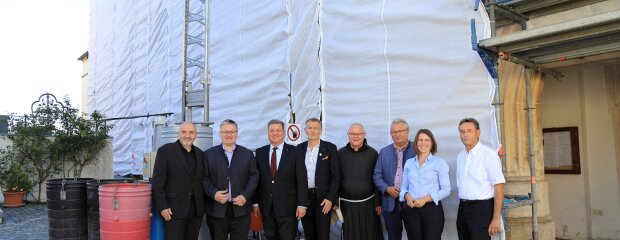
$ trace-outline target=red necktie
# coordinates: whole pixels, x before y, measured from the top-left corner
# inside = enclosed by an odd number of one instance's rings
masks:
[[[275,178],[277,166],[277,147],[274,147],[271,156],[271,171],[272,177],[274,177]]]

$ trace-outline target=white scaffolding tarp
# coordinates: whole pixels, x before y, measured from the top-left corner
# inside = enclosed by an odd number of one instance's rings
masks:
[[[118,0],[116,1],[91,1],[88,72],[89,76],[87,111],[97,110],[109,117],[123,117],[170,112],[176,114],[167,120],[168,123],[178,122],[180,118],[181,104],[181,93],[184,8],[184,1],[142,0]],[[153,118],[140,119],[122,120],[109,122],[115,126],[111,131],[114,168],[115,174],[121,175],[142,173],[142,153],[153,151]],[[190,49],[190,53],[204,54],[204,49]],[[190,80],[195,74],[188,73]],[[194,4],[201,2],[195,0]]]
[[[391,143],[389,132],[390,122],[397,117],[409,121],[411,139],[419,128],[430,128],[438,139],[439,156],[448,161],[452,176],[456,171],[456,154],[462,149],[457,130],[458,121],[465,117],[475,117],[481,122],[482,142],[494,147],[498,145],[492,101],[494,85],[470,42],[470,19],[476,19],[479,40],[488,37],[488,18],[483,11],[473,11],[473,1],[451,0],[433,1],[383,0],[299,1],[287,0],[211,1],[210,52],[212,83],[210,90],[210,120],[214,122],[214,143],[219,144],[219,122],[230,117],[239,123],[239,143],[250,148],[256,148],[268,143],[266,122],[273,118],[301,124],[309,117],[321,117],[324,121],[324,138],[342,147],[347,143],[346,130],[351,123],[358,122],[366,126],[368,143],[377,150]],[[89,111],[99,110],[110,117],[117,117],[167,112],[175,113],[166,122],[170,124],[180,120],[184,1],[142,0],[118,1],[91,1],[91,27],[89,50]],[[114,122],[113,137],[114,170],[116,174],[141,173],[141,153],[153,151],[153,118]],[[453,194],[444,203],[446,214],[444,238],[455,239],[456,183],[452,177]],[[193,89],[201,88],[198,71],[187,72]],[[189,49],[188,57],[200,58],[204,48]],[[201,113],[197,111],[192,119],[199,122]]]
[[[239,122],[239,142],[248,147],[255,148],[263,145],[266,138],[266,131],[268,119],[279,119],[288,122],[289,114],[290,69],[288,65],[289,37],[289,22],[286,1],[213,1],[211,12],[211,66],[212,80],[210,100],[210,113],[211,121],[215,122],[214,131],[214,143],[219,143],[219,123],[223,120],[229,118]]]

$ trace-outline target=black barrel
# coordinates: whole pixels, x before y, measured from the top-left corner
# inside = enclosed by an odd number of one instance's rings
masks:
[[[48,214],[48,225],[49,239],[64,239],[68,240],[87,239],[87,216],[86,209],[87,205],[86,200],[86,182],[93,178],[70,178],[65,179],[51,179],[46,182],[46,187]]]
[[[100,238],[99,211],[99,191],[98,189],[100,185],[114,183],[124,183],[129,181],[126,179],[99,179],[95,180],[91,180],[87,181],[87,211],[88,233],[88,240],[99,240]]]

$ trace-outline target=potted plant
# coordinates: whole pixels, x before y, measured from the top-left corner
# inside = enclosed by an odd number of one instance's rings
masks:
[[[19,207],[24,205],[24,202],[23,202],[25,194],[30,191],[33,185],[28,175],[17,162],[11,160],[8,163],[8,168],[4,169],[0,178],[1,185],[4,198],[4,207]]]
[[[0,148],[0,185],[4,198],[3,207],[18,207],[23,205],[24,196],[33,186],[26,171],[22,167],[15,159],[15,155],[11,146]]]

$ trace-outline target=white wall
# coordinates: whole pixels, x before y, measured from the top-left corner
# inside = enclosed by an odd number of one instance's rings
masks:
[[[567,174],[546,174],[549,184],[550,211],[556,225],[556,236],[561,238],[576,239],[620,239],[620,205],[617,167],[612,116],[609,111],[604,67],[600,66],[575,68],[564,72],[565,77],[558,80],[549,77],[545,79],[545,83],[542,101],[542,120],[543,128],[577,126],[579,130],[581,174],[577,175]]]

